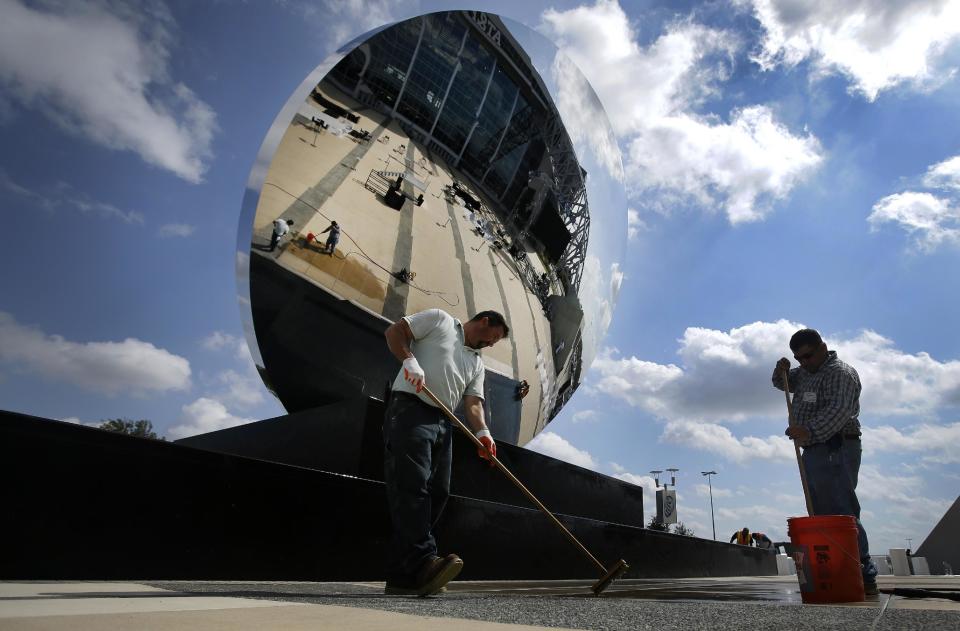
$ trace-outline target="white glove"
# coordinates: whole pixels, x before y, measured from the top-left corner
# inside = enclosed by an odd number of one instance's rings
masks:
[[[403,361],[404,379],[416,388],[416,392],[420,392],[424,384],[425,374],[423,370],[420,366],[415,357],[409,357]]]
[[[496,457],[496,445],[488,428],[485,428],[475,432],[475,436],[483,445],[485,449],[478,449],[478,454],[481,458],[490,461],[491,466],[493,463],[490,459],[491,456]]]

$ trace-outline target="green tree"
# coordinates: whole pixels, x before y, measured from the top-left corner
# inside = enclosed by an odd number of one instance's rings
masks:
[[[674,525],[674,530],[672,531],[676,534],[686,536],[694,536],[694,530],[684,525],[683,522],[679,522]]]
[[[651,517],[648,525],[648,529],[664,532],[669,532],[669,526],[661,521],[660,520],[657,515]]]
[[[147,438],[157,440],[166,440],[164,436],[159,436],[154,430],[151,421],[145,419],[135,420],[118,418],[116,419],[107,419],[102,421],[98,428],[102,429],[143,438]]]

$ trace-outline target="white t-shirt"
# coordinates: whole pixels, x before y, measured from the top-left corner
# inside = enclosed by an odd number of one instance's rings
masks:
[[[281,237],[289,232],[289,227],[285,220],[279,218],[273,221],[273,229],[274,233]]]
[[[439,309],[431,309],[404,317],[415,337],[410,349],[425,372],[425,383],[430,389],[452,412],[466,394],[483,399],[484,366],[480,353],[476,350],[465,346],[463,327],[459,320]],[[392,385],[392,390],[416,394],[415,388],[404,379],[402,367]],[[429,404],[435,405],[424,393],[419,393],[420,399]]]

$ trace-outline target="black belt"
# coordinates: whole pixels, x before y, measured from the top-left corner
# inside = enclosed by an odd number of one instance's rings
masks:
[[[844,433],[842,437],[846,440],[860,440],[862,434],[858,433]]]

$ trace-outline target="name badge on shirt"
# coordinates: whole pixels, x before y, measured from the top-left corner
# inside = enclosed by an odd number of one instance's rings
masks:
[[[816,403],[817,399],[816,392],[811,391],[807,391],[802,393],[802,401],[805,403]]]

